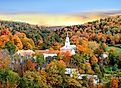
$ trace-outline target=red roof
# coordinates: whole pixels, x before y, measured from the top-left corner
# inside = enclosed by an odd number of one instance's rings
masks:
[[[56,54],[60,51],[56,50],[35,50],[35,53],[45,53],[52,54]]]

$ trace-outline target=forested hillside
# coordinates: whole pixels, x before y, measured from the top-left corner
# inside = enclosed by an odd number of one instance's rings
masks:
[[[65,37],[67,32],[69,33],[69,37],[71,38],[72,43],[76,43],[72,40],[78,40],[83,37],[84,37],[90,41],[96,41],[101,43],[101,42],[105,43],[109,45],[115,45],[116,43],[116,46],[120,47],[121,39],[120,41],[121,35],[120,36],[121,30],[121,16],[113,16],[115,17],[110,17],[103,19],[98,20],[93,22],[89,22],[82,25],[68,26],[64,28],[61,28],[56,30],[56,28],[52,30],[52,27],[50,31],[49,28],[49,27],[38,26],[36,25],[31,25],[27,23],[17,22],[4,21],[0,21],[1,28],[1,30],[3,26],[4,28],[2,29],[9,28],[10,33],[15,34],[17,32],[21,32],[26,34],[27,38],[32,38],[35,44],[35,47],[33,48],[40,49],[47,49],[55,43],[60,43],[58,44],[63,45]]]
[[[5,51],[3,50],[0,51],[1,56],[0,61],[0,76],[4,81],[0,80],[0,84],[6,87],[7,88],[6,86],[12,86],[11,88],[14,86],[22,88],[27,88],[31,87],[40,88],[91,88],[116,88],[121,87],[121,16],[112,16],[114,17],[110,17],[98,20],[93,22],[89,22],[81,25],[68,26],[61,29],[56,29],[50,30],[49,27],[41,27],[25,23],[17,22],[4,21],[0,21],[0,48],[2,49],[6,49],[10,52],[10,56],[5,53],[2,53]],[[67,32],[68,32],[71,43],[76,45],[76,54],[71,56],[69,52],[65,52],[62,56],[61,52],[58,53],[57,57],[47,57],[46,59],[50,61],[47,61],[44,60],[42,55],[40,55],[36,54],[28,59],[24,58],[25,57],[12,56],[17,50],[21,50],[21,49],[25,50],[27,49],[36,50],[45,49],[54,50],[58,50],[64,45],[65,39]],[[90,74],[94,75],[94,74],[98,75],[99,80],[99,82],[103,84],[96,84],[97,87],[94,87],[93,83],[91,79],[87,79],[86,77],[81,80],[76,79],[77,76],[75,75],[72,77],[65,75],[65,68],[76,68],[79,72],[81,74]],[[7,70],[9,68],[9,64],[13,62],[9,60],[13,60],[18,61],[14,66],[15,68]],[[36,65],[40,67],[39,70],[36,67]],[[22,64],[20,60],[21,59],[23,60]],[[44,64],[44,71],[42,68]],[[12,85],[6,85],[8,84],[6,83],[10,84]],[[106,55],[106,57],[103,56]]]

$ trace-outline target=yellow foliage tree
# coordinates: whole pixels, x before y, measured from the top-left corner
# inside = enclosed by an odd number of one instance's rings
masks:
[[[17,35],[14,35],[12,38],[12,40],[17,47],[18,49],[22,49],[23,47],[23,45],[20,39]]]
[[[41,36],[40,39],[38,41],[38,46],[42,46],[41,45],[43,42],[43,38]]]
[[[21,47],[22,49],[22,45],[23,45],[23,48],[27,49],[33,49],[35,46],[34,41],[31,39],[27,38],[25,33],[22,33],[18,32],[13,36],[18,36],[20,39],[22,43],[22,44],[18,45],[20,49]],[[18,40],[19,40],[19,39],[18,38]]]

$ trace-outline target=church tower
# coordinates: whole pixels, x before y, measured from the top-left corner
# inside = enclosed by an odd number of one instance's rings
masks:
[[[60,49],[61,52],[65,52],[69,51],[71,54],[72,55],[76,54],[75,53],[76,47],[76,45],[70,45],[70,40],[69,39],[68,32],[65,40],[65,45],[61,48]]]
[[[66,48],[70,46],[70,41],[68,36],[68,32],[66,38],[65,42],[65,46]]]

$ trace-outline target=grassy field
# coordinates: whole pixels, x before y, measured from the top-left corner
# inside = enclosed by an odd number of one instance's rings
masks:
[[[116,54],[117,54],[121,53],[121,48],[120,48],[113,46],[108,46],[106,49],[106,51],[108,51],[112,49],[114,49]]]

